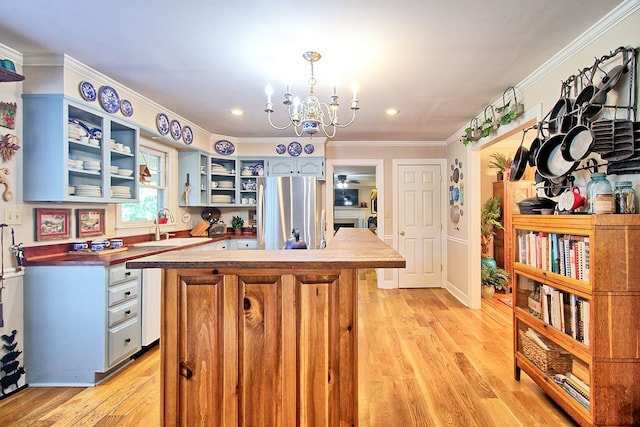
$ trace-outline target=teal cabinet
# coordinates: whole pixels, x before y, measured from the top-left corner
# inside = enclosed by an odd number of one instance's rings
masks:
[[[25,201],[83,202],[88,203],[123,203],[137,200],[139,171],[137,163],[139,128],[117,117],[66,98],[62,95],[42,95],[24,94],[24,197]]]
[[[267,176],[313,176],[324,181],[325,177],[325,159],[322,157],[273,157],[265,159],[267,172]]]

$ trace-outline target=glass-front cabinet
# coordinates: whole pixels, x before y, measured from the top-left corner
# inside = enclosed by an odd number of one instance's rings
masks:
[[[636,313],[640,300],[640,265],[637,261],[637,254],[640,250],[640,215],[517,215],[513,215],[514,257],[514,307],[513,311],[515,379],[519,381],[521,371],[525,372],[581,425],[640,425],[640,415],[637,411],[640,393],[638,350],[640,343],[640,322]]]
[[[70,100],[61,95],[40,95],[24,94],[24,201],[88,202],[95,203],[116,203],[129,202],[137,199],[138,173],[137,163],[139,128],[114,116]]]

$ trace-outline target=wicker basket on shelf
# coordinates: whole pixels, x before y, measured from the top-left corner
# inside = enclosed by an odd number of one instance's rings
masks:
[[[552,376],[557,373],[564,374],[572,371],[572,355],[543,337],[539,337],[547,346],[549,350],[542,348],[522,330],[519,330],[519,336],[523,354],[535,365],[547,375]]]

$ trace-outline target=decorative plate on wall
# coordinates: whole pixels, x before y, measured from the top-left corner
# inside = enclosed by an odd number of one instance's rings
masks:
[[[190,145],[193,141],[193,133],[192,129],[188,126],[184,126],[182,130],[183,136],[183,140],[185,144]]]
[[[168,117],[163,113],[159,113],[156,118],[156,123],[158,131],[163,135],[165,135],[169,133],[170,125]]]
[[[304,147],[304,151],[305,153],[310,155],[311,154],[314,152],[314,146],[311,144],[306,144]]]
[[[122,100],[121,102],[120,109],[121,113],[126,117],[131,117],[133,114],[133,108],[131,102],[127,100]]]
[[[86,100],[91,102],[96,100],[97,98],[97,92],[94,87],[91,83],[86,81],[82,81],[80,84],[79,88],[82,98]]]
[[[214,148],[217,153],[223,155],[230,155],[235,151],[235,147],[230,141],[224,140],[220,140],[215,143]]]
[[[276,146],[276,150],[277,154],[284,154],[287,150],[286,146],[283,144],[279,144]]]
[[[293,142],[292,142],[288,145],[287,150],[290,156],[294,156],[296,157],[300,155],[302,151],[302,147],[300,143],[295,141]]]
[[[113,113],[117,112],[120,108],[120,101],[119,96],[116,90],[109,86],[101,86],[99,96],[100,103],[103,109],[109,113]]]
[[[179,121],[175,120],[172,120],[170,124],[171,132],[171,134],[174,140],[180,140],[182,137],[182,127]]]

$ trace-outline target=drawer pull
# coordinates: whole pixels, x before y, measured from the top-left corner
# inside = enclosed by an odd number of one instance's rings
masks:
[[[186,379],[190,379],[193,375],[191,368],[189,368],[185,362],[181,362],[180,365],[180,375],[186,378]]]
[[[131,338],[127,338],[123,341],[126,343],[130,343],[131,342]]]
[[[124,312],[125,316],[127,316],[131,314],[131,310],[127,310]]]
[[[130,296],[131,295],[131,291],[127,291],[123,294],[126,296]]]
[[[131,272],[127,271],[125,274],[125,276],[128,276],[126,277],[131,276]]]

